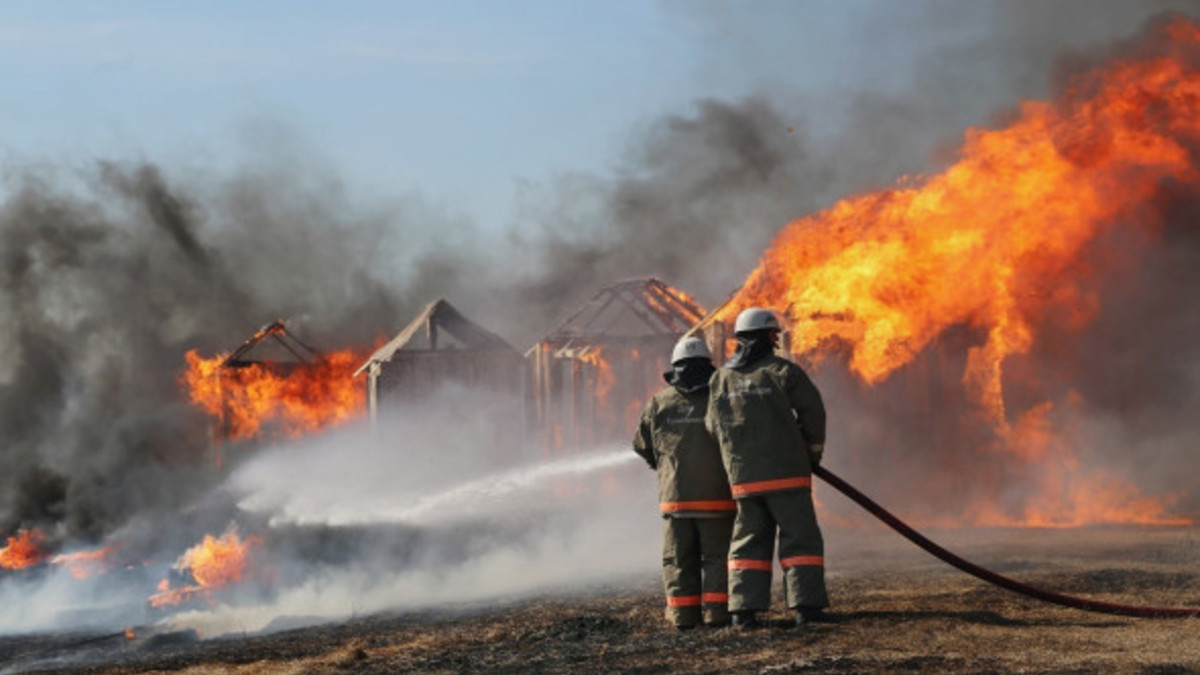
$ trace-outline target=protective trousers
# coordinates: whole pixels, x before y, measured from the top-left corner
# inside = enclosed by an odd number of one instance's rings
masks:
[[[829,606],[824,576],[823,539],[817,523],[810,488],[743,497],[737,500],[738,508],[734,522],[729,562],[729,611],[761,611],[770,608],[770,593],[776,529],[779,533],[778,555],[784,576],[786,600],[789,608],[824,608]]]
[[[666,517],[664,521],[663,560],[663,577],[667,603],[666,618],[676,626],[691,627],[702,622],[720,625],[728,622],[727,560],[733,523],[733,517]]]

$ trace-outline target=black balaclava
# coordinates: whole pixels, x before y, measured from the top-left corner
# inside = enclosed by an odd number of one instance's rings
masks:
[[[680,360],[672,365],[673,370],[663,373],[664,380],[682,393],[690,393],[707,390],[711,375],[716,371],[710,359],[702,357],[697,357]]]
[[[736,334],[737,345],[734,353],[724,367],[735,369],[750,365],[773,353],[775,348],[774,329],[763,329]]]

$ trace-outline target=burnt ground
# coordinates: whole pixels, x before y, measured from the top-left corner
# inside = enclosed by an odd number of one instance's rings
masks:
[[[191,633],[145,635],[130,639],[113,635],[36,635],[0,638],[0,672],[94,673],[108,675],[157,672],[200,674],[219,673],[1095,673],[1162,675],[1200,672],[1200,620],[1135,620],[1043,604],[988,585],[941,564],[888,533],[873,531],[830,536],[829,580],[836,622],[801,630],[794,629],[778,597],[767,628],[750,632],[729,628],[676,633],[661,621],[661,596],[652,575],[612,586],[547,597],[377,615],[276,633],[199,640]],[[1018,530],[935,534],[944,544],[998,571],[1047,588],[1111,602],[1200,608],[1200,534],[1189,528],[1105,528],[1059,532]]]

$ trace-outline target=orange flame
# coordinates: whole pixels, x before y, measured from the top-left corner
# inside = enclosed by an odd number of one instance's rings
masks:
[[[14,537],[8,537],[6,546],[0,549],[0,568],[12,570],[23,569],[37,565],[46,560],[47,554],[43,547],[46,538],[36,529],[34,530],[22,530]]]
[[[354,350],[344,350],[325,355],[312,363],[285,367],[275,364],[255,363],[239,368],[223,367],[227,354],[204,359],[191,349],[185,356],[188,365],[180,379],[192,402],[224,423],[224,436],[231,439],[242,439],[260,436],[266,428],[285,436],[294,437],[348,421],[365,413],[366,392],[362,383],[353,379],[353,373],[366,357]]]
[[[158,586],[159,592],[150,597],[151,606],[156,608],[177,605],[194,597],[202,597],[215,604],[211,592],[244,581],[252,572],[253,552],[261,546],[261,539],[255,535],[243,539],[239,537],[235,526],[231,525],[221,537],[217,538],[207,533],[201,542],[184,553],[176,563],[175,568],[189,573],[195,584],[172,589],[168,579],[163,579]]]
[[[1078,460],[1064,436],[1052,427],[1049,417],[1055,406],[1047,401],[1022,415],[1006,438],[1006,449],[1039,468],[1029,489],[1037,498],[1025,502],[1017,512],[1007,512],[990,502],[977,502],[968,506],[971,522],[985,526],[1020,526],[1058,528],[1097,523],[1122,523],[1152,525],[1190,525],[1191,520],[1170,515],[1167,508],[1176,498],[1158,499],[1141,495],[1120,476],[1101,467],[1088,466]],[[1067,405],[1078,403],[1078,397],[1068,397]]]
[[[658,299],[654,293],[648,292],[641,294],[641,298],[655,311],[664,315],[676,314],[676,310],[666,305]],[[703,307],[693,296],[675,287],[671,287],[670,292],[679,301],[697,308]]]
[[[596,379],[594,392],[599,403],[603,415],[611,415],[611,406],[610,397],[616,380],[611,364],[605,354],[606,348],[602,346],[593,346],[588,348],[578,356],[579,360],[591,366],[594,370]]]
[[[73,553],[54,555],[49,561],[53,564],[65,567],[73,579],[80,580],[105,573],[110,569],[109,558],[116,549],[116,546],[110,546],[105,548],[81,551]]]
[[[622,364],[634,364],[642,360],[641,351],[635,347],[616,347],[609,345],[592,345],[576,358],[592,367],[595,377],[594,391],[596,404],[596,418],[602,427],[619,429],[621,433],[632,433],[646,399],[655,390],[642,391],[640,385],[625,383],[619,387],[613,364],[613,359],[619,359]],[[603,436],[603,431],[596,430]]]
[[[1077,329],[1087,324],[1099,304],[1078,283],[1089,271],[1083,258],[1085,245],[1118,226],[1138,226],[1154,232],[1161,224],[1153,210],[1145,208],[1166,180],[1196,185],[1200,175],[1190,161],[1188,145],[1200,138],[1200,26],[1179,18],[1156,34],[1160,55],[1116,62],[1078,76],[1061,102],[1024,102],[1015,121],[1003,129],[968,129],[958,161],[941,174],[903,182],[895,188],[848,198],[824,211],[792,222],[780,233],[744,285],[717,317],[728,322],[742,309],[756,305],[778,309],[792,322],[791,350],[816,362],[835,351],[849,350],[849,367],[868,384],[878,383],[903,366],[951,326],[968,326],[987,336],[983,344],[970,350],[962,380],[969,399],[982,408],[1005,446],[1030,461],[1046,462],[1034,449],[1056,447],[1063,472],[1071,471],[1069,447],[1036,426],[1013,425],[1005,408],[1002,373],[1006,359],[1030,351],[1040,326],[1052,314]],[[1163,505],[1153,500],[1142,502],[1117,478],[1096,475],[1090,489],[1077,482],[1054,513],[1025,513],[1022,523],[1158,520]],[[1091,510],[1102,496],[1121,496],[1132,511],[1104,512]]]
[[[791,345],[795,352],[819,352],[835,339],[852,347],[850,366],[868,382],[877,382],[911,359],[950,326],[965,324],[986,331],[987,342],[973,353],[964,380],[977,399],[995,413],[1003,413],[999,373],[1004,358],[1028,350],[1036,324],[1051,309],[1077,310],[1082,294],[1072,280],[1082,247],[1121,218],[1148,217],[1132,211],[1151,197],[1164,179],[1197,180],[1182,139],[1200,136],[1200,119],[1193,113],[1200,98],[1200,72],[1166,57],[1119,64],[1089,73],[1074,85],[1072,98],[1060,106],[1042,102],[1025,102],[1018,120],[1003,130],[969,129],[958,163],[914,187],[901,187],[847,199],[818,214],[793,222],[777,237],[759,265],[720,316],[727,321],[746,306],[761,305],[779,308],[795,323]],[[1180,48],[1200,48],[1195,26],[1180,23],[1167,32]]]

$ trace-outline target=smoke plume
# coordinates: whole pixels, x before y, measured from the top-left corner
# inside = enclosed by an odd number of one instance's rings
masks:
[[[449,416],[425,410],[392,426],[383,439],[333,434],[286,455],[265,453],[225,474],[210,468],[208,422],[182,395],[177,380],[185,350],[225,351],[278,317],[317,348],[362,345],[395,332],[427,301],[442,295],[522,350],[599,287],[628,276],[657,275],[713,307],[740,286],[776,233],[788,222],[854,193],[945,167],[966,126],[1000,125],[1021,98],[1053,98],[1068,75],[1112,54],[1113,45],[1164,8],[1195,12],[1186,2],[1080,2],[873,3],[855,59],[829,59],[831,75],[816,86],[794,81],[794,59],[823,57],[790,32],[808,20],[808,4],[756,5],[752,11],[712,2],[674,5],[673,13],[714,37],[706,73],[716,92],[749,81],[732,96],[710,96],[637,132],[613,173],[577,172],[534,182],[520,195],[512,229],[488,234],[416,199],[380,206],[359,204],[338,180],[317,170],[265,165],[221,177],[185,177],[168,167],[120,161],[98,163],[69,176],[23,168],[12,173],[0,213],[0,534],[37,526],[57,542],[121,542],[131,560],[156,554],[159,566],[128,582],[139,590],[201,532],[219,531],[233,518],[270,533],[283,590],[223,617],[201,612],[180,617],[181,625],[264,626],[281,614],[335,615],[414,603],[494,597],[558,584],[591,583],[654,566],[652,484],[646,473],[633,501],[604,499],[603,492],[563,504],[517,477],[540,470],[523,447],[496,449],[488,430],[471,425],[479,402],[463,391],[436,401]],[[1194,337],[1200,318],[1188,292],[1199,280],[1198,196],[1187,186],[1164,185],[1149,208],[1161,213],[1161,233],[1118,231],[1089,248],[1086,259],[1113,274],[1081,279],[1097,306],[1086,329],[1051,324],[1030,353],[1010,362],[1009,405],[1024,413],[1055,401],[1045,425],[1073,429],[1093,445],[1080,459],[1117,472],[1150,494],[1180,494],[1175,511],[1196,514],[1200,498],[1189,484],[1200,361]],[[976,497],[984,473],[1018,505],[1035,476],[1005,461],[963,394],[964,363],[980,336],[962,327],[947,331],[912,363],[875,387],[866,387],[833,359],[812,370],[831,411],[830,464],[931,519]],[[12,629],[24,608],[49,608],[81,593],[60,574],[46,583],[0,586]],[[454,522],[378,521],[379,512],[445,515],[437,496],[449,492],[483,499]],[[470,491],[492,479],[518,486],[498,497]],[[94,596],[116,604],[128,595],[109,579]],[[38,626],[64,626],[62,616],[47,609]],[[141,617],[141,600],[110,617]],[[571,464],[539,488],[570,481]],[[1116,50],[1148,49],[1134,39]]]
[[[81,187],[29,172],[16,177],[0,210],[0,316],[0,435],[5,441],[0,454],[5,470],[0,477],[0,531],[11,532],[19,526],[42,526],[64,536],[96,538],[145,508],[173,507],[205,487],[193,478],[195,460],[205,454],[205,423],[183,398],[176,380],[186,348],[227,349],[276,318],[303,318],[301,331],[318,344],[332,339],[365,342],[380,330],[378,317],[403,316],[407,301],[375,271],[367,235],[382,222],[359,222],[334,191],[298,194],[264,176],[239,176],[217,185],[184,188],[170,183],[156,166],[101,163],[84,172]]]

